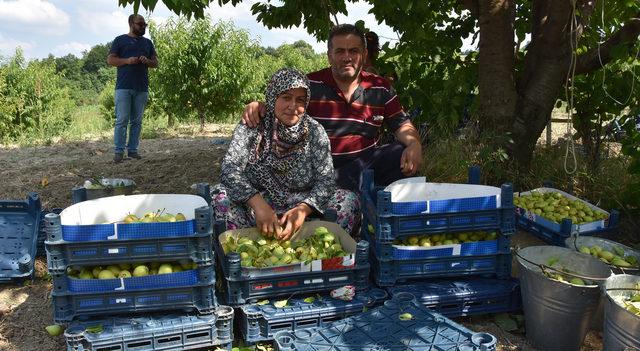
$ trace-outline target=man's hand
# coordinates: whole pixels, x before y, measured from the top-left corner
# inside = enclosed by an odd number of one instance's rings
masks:
[[[288,240],[303,224],[307,216],[312,213],[312,209],[307,205],[302,203],[289,210],[281,217],[280,221],[280,225],[284,228],[281,233],[276,237],[280,240]]]
[[[412,176],[416,174],[418,170],[420,170],[422,163],[422,148],[419,142],[414,142],[406,146],[401,157],[400,164],[401,169],[402,173],[406,176]]]
[[[144,56],[140,56],[139,59],[140,62],[146,65],[150,65],[148,64],[152,61],[151,60]]]
[[[129,57],[127,60],[127,64],[132,65],[139,64],[140,62],[140,58],[138,57]]]
[[[275,236],[279,238],[281,231],[281,227],[276,214],[269,204],[264,200],[260,194],[256,194],[248,201],[248,205],[253,209],[256,221],[256,227],[265,235],[269,237]]]
[[[254,128],[259,124],[260,120],[266,112],[264,103],[255,101],[253,101],[246,105],[242,117],[242,123],[252,128]]]

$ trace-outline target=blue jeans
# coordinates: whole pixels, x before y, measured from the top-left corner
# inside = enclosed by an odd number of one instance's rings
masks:
[[[115,153],[124,153],[126,142],[126,148],[128,153],[137,153],[139,142],[144,109],[148,99],[148,92],[137,91],[132,89],[115,89],[115,109],[116,119],[114,131],[114,135]],[[129,138],[127,144],[127,129],[129,125]]]

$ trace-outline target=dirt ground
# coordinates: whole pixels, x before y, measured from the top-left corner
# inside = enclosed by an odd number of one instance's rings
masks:
[[[215,183],[219,174],[219,169],[233,125],[208,125],[202,133],[142,140],[141,149],[142,160],[127,160],[117,165],[112,162],[112,145],[109,139],[59,144],[43,147],[19,148],[0,148],[0,199],[24,199],[28,192],[34,191],[40,195],[44,209],[63,208],[71,205],[71,189],[91,177],[128,178],[134,180],[140,193],[194,193],[190,186],[199,182]],[[15,351],[47,351],[67,349],[63,337],[49,337],[44,327],[53,323],[49,296],[51,285],[46,276],[46,260],[39,257],[36,263],[36,280],[18,285],[5,285],[0,288],[0,350]],[[536,350],[526,342],[523,334],[505,332],[496,325],[492,316],[463,318],[456,320],[472,330],[488,332],[496,336],[499,341],[498,350]],[[602,346],[601,336],[595,332],[589,332],[582,350],[600,350]],[[513,244],[519,246],[526,246],[541,243],[537,239],[520,231],[514,237]]]

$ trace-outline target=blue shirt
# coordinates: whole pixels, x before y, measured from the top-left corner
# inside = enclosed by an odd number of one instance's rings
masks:
[[[114,54],[121,58],[126,58],[144,56],[150,59],[157,54],[151,40],[144,37],[132,37],[125,34],[116,37],[112,44],[109,54]],[[117,74],[116,89],[131,89],[144,92],[148,91],[148,66],[142,63],[131,65],[128,64],[117,67]]]

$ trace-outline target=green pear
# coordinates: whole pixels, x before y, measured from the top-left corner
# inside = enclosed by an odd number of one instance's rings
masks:
[[[173,272],[173,268],[172,268],[171,264],[165,263],[166,264],[161,264],[158,269],[158,274],[169,274]]]
[[[185,215],[181,213],[177,213],[175,216],[175,221],[185,221],[186,219]]]
[[[61,325],[53,324],[55,325],[50,325],[46,327],[45,328],[47,332],[50,336],[58,336],[62,334],[64,330],[64,329]]]
[[[99,274],[98,279],[115,279],[116,277],[112,271],[107,269],[103,269]]]
[[[149,275],[149,269],[147,266],[143,265],[136,265],[132,273],[133,276],[136,277],[140,277]]]
[[[87,270],[84,269],[80,272],[79,277],[81,279],[94,279],[94,277],[92,273]]]
[[[577,285],[585,285],[585,282],[580,278],[575,277],[568,281],[572,284]]]
[[[127,270],[121,270],[118,275],[118,278],[131,278],[132,276],[132,274]]]

